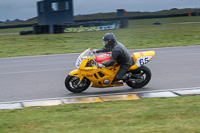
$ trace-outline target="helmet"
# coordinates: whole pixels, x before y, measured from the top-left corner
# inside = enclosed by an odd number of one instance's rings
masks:
[[[112,33],[108,33],[104,35],[103,38],[103,43],[106,48],[113,48],[116,42],[116,39],[114,34]]]

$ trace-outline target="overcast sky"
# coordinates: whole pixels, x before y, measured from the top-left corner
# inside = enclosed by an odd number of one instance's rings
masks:
[[[74,0],[74,13],[75,15],[82,14],[90,14],[104,12],[115,12],[117,8],[118,9],[125,9],[128,11],[157,11],[169,9],[174,8],[200,8],[200,0]],[[19,19],[26,20],[31,18],[37,16],[36,3],[36,2],[41,0],[0,0],[0,21],[4,21],[8,19],[12,20],[17,18]]]

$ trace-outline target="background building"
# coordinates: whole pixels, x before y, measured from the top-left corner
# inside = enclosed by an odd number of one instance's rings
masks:
[[[36,28],[33,30],[36,32],[40,32],[42,31],[50,33],[54,33],[58,25],[62,25],[68,23],[72,23],[74,22],[73,17],[73,0],[43,0],[38,2],[37,3],[38,21],[38,25],[34,27]]]

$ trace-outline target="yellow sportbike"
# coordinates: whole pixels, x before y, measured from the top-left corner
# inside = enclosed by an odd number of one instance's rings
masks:
[[[114,79],[121,65],[116,62],[113,66],[110,67],[98,68],[98,63],[102,63],[107,61],[111,59],[112,53],[106,53],[96,56],[92,53],[91,49],[88,49],[81,53],[76,62],[76,67],[78,68],[74,70],[69,73],[65,80],[65,85],[67,89],[71,92],[76,93],[80,93],[86,90],[89,86],[94,87],[100,88],[107,87],[112,87],[123,86],[124,84],[123,82],[119,84],[113,84],[112,82]],[[148,84],[151,78],[151,72],[149,68],[143,65],[145,64],[152,60],[153,56],[154,58],[155,52],[153,51],[145,51],[143,52],[139,52],[133,53],[131,57],[133,61],[132,65],[126,74],[128,75],[128,80],[126,83],[129,87],[134,88],[141,88]]]

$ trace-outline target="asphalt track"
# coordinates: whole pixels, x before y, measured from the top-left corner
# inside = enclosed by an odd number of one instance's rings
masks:
[[[151,61],[146,65],[152,70],[152,78],[149,84],[145,87],[141,89],[132,89],[126,85],[122,87],[103,88],[94,88],[90,87],[88,90],[83,93],[79,94],[75,94],[71,93],[65,89],[64,82],[65,78],[71,70],[75,69],[75,62],[80,53],[66,54],[55,55],[37,56],[27,57],[5,58],[0,58],[0,102],[16,101],[51,98],[64,97],[71,97],[97,95],[119,93],[135,93],[141,91],[148,91],[163,90],[175,89],[200,87],[200,46],[187,46],[185,47],[180,47],[158,48],[135,50],[129,50],[130,54],[134,52],[140,51],[151,50],[155,50],[156,54],[152,61]]]

